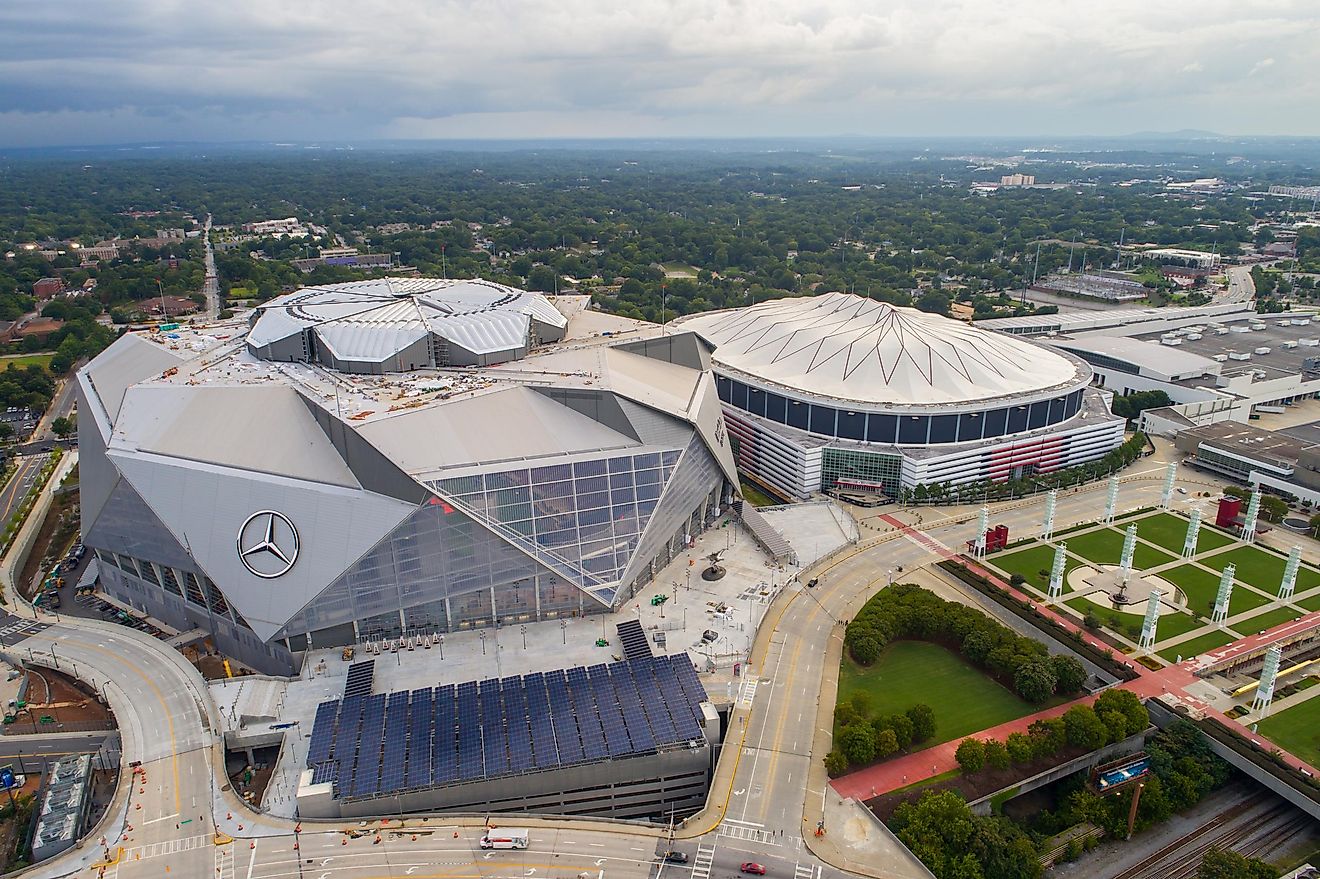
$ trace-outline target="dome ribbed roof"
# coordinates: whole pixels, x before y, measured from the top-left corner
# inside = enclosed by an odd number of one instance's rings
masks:
[[[1083,362],[1027,341],[981,329],[961,321],[838,292],[818,296],[773,300],[736,310],[700,315],[681,321],[684,328],[694,330],[716,347],[714,362],[757,378],[805,393],[870,404],[905,406],[961,404],[987,399],[1034,395],[1089,382],[1090,371]]]

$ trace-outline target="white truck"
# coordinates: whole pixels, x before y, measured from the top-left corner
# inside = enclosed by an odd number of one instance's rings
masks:
[[[529,833],[527,829],[498,828],[490,828],[482,837],[479,844],[481,849],[527,849],[529,840]]]

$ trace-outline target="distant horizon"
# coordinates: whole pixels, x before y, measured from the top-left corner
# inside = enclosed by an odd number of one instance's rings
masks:
[[[1236,144],[1320,141],[1320,134],[1225,134],[1209,130],[1134,131],[1121,134],[1064,134],[1034,133],[1012,134],[908,134],[716,135],[688,134],[619,136],[545,135],[473,137],[380,137],[372,138],[320,137],[300,139],[279,138],[211,139],[159,139],[7,145],[0,144],[0,153],[55,151],[132,150],[215,147],[257,147],[275,150],[298,148],[349,150],[396,146],[414,147],[463,145],[609,144],[810,144],[814,146],[884,144],[920,145],[985,143],[1025,149],[1045,150],[1095,142],[1175,144],[1205,142]]]

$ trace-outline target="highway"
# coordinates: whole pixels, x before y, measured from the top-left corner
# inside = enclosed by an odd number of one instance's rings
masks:
[[[38,734],[10,734],[0,737],[0,762],[29,758],[52,759],[73,754],[93,753],[101,749],[113,735],[115,740],[109,742],[110,750],[118,751],[117,734],[105,731]]]
[[[909,571],[935,558],[925,544],[892,531],[846,551],[821,568],[821,585],[813,590],[794,585],[771,607],[754,646],[706,809],[677,828],[674,847],[690,855],[688,865],[661,865],[659,856],[669,843],[659,828],[592,820],[507,818],[503,824],[532,827],[532,846],[526,851],[480,852],[476,847],[484,816],[367,824],[361,837],[350,840],[343,830],[359,828],[355,822],[304,822],[299,833],[289,821],[257,815],[241,805],[224,780],[214,704],[198,672],[178,653],[142,633],[98,620],[65,620],[30,634],[32,622],[6,614],[0,620],[8,658],[59,667],[104,690],[121,727],[123,765],[140,760],[146,777],[124,778],[114,804],[87,844],[35,868],[29,876],[58,877],[102,861],[109,879],[168,874],[172,877],[351,879],[412,876],[440,879],[634,879],[733,879],[743,861],[764,863],[771,879],[838,879],[846,874],[816,858],[808,844],[837,863],[861,866],[872,876],[922,876],[901,850],[886,858],[852,853],[843,828],[832,822],[842,807],[824,805],[831,796],[819,755],[828,742],[835,665],[842,625],[898,564]],[[1151,458],[1132,467],[1120,500],[1124,510],[1152,503],[1159,495],[1163,462]],[[968,537],[975,510],[921,510],[929,536],[950,546]],[[1093,518],[1104,489],[1103,484],[1059,497],[1058,524]],[[1001,507],[994,517],[1022,537],[1039,531],[1040,504],[1028,501]],[[811,835],[824,814],[831,834],[818,840]]]
[[[1215,298],[1216,303],[1249,302],[1255,298],[1255,286],[1250,274],[1253,265],[1243,265],[1241,266],[1230,266],[1227,271],[1228,283],[1228,288],[1225,293]]]

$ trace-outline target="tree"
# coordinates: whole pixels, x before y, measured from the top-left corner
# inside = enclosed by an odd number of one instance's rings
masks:
[[[14,429],[12,425],[8,423],[0,423],[0,442],[4,442],[10,440],[14,435]]]
[[[1102,747],[1108,741],[1108,731],[1090,706],[1079,705],[1069,709],[1063,716],[1068,745],[1090,751]]]
[[[1010,755],[1004,742],[996,740],[990,740],[985,743],[985,763],[990,769],[1001,770],[1009,769],[1010,764]]]
[[[854,640],[849,646],[850,653],[855,661],[864,666],[868,666],[874,663],[879,656],[883,646],[878,638],[869,635],[865,635]]]
[[[52,422],[51,427],[53,432],[60,438],[66,438],[74,432],[75,427],[71,419],[64,417],[57,417]]]
[[[1055,693],[1064,694],[1073,694],[1080,690],[1084,684],[1088,675],[1082,663],[1075,657],[1064,654],[1056,654],[1051,657],[1050,662],[1056,681]]]
[[[857,766],[865,765],[875,760],[876,750],[876,737],[874,729],[869,723],[857,723],[844,728],[839,735],[838,747],[850,765]]]
[[[875,744],[875,757],[879,759],[887,758],[899,750],[899,744],[896,736],[894,730],[888,728],[876,733],[874,738]]]
[[[1028,764],[1035,758],[1032,742],[1026,734],[1016,732],[1010,734],[1007,738],[1005,745],[1012,762],[1018,764]]]
[[[913,741],[915,726],[910,718],[905,714],[897,714],[886,718],[884,722],[886,728],[893,731],[899,749],[905,749],[911,745]]]
[[[942,315],[948,315],[952,300],[948,294],[934,289],[929,289],[917,300],[916,307],[924,312]]]
[[[1014,675],[1014,688],[1026,700],[1037,703],[1045,701],[1053,695],[1056,687],[1056,679],[1051,661],[1043,659],[1033,659],[1019,665]]]
[[[1128,720],[1125,714],[1117,711],[1108,710],[1097,712],[1097,716],[1108,732],[1109,742],[1119,742],[1133,732],[1128,725]]]
[[[1198,879],[1275,879],[1279,872],[1265,862],[1255,858],[1249,858],[1230,850],[1226,851],[1211,849],[1205,853],[1196,875]]]
[[[912,723],[912,741],[917,744],[933,737],[936,731],[936,720],[933,709],[926,704],[920,703],[913,706],[906,711],[906,715]]]
[[[824,760],[825,766],[827,773],[830,777],[837,777],[845,773],[848,767],[848,761],[837,748],[830,751],[826,756]]]
[[[557,288],[557,275],[553,268],[545,265],[536,265],[530,271],[527,277],[527,288],[532,291],[545,292],[554,292]]]
[[[1127,719],[1128,735],[1145,729],[1149,724],[1149,715],[1140,698],[1129,690],[1113,688],[1100,694],[1094,704],[1094,710],[1098,713],[1109,711],[1121,712]]]
[[[981,770],[985,764],[986,754],[985,744],[979,740],[971,738],[966,738],[959,745],[955,754],[955,759],[964,773],[972,774]]]

